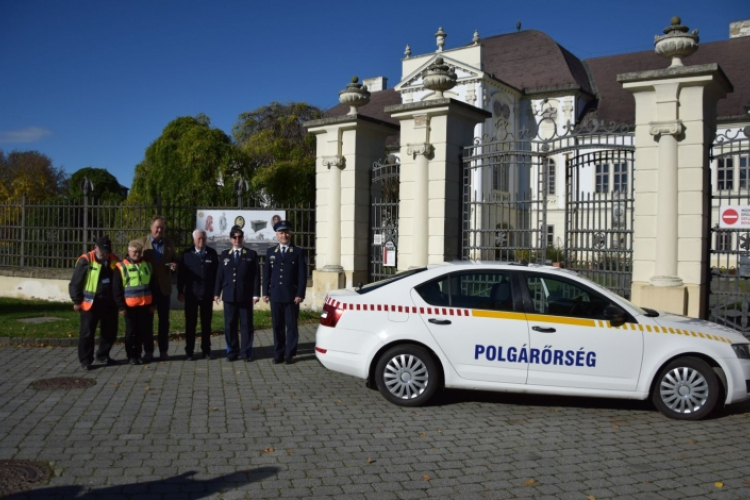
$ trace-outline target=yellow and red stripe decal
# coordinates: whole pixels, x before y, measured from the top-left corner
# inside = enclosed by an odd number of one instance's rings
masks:
[[[644,325],[633,323],[625,323],[619,326],[612,326],[609,321],[537,314],[529,314],[505,311],[443,307],[435,307],[409,306],[390,304],[361,304],[341,302],[326,296],[325,303],[343,311],[395,312],[400,313],[453,317],[469,317],[533,321],[557,324],[619,330],[626,330],[697,337],[732,344],[731,340],[720,336],[704,333],[654,325]]]

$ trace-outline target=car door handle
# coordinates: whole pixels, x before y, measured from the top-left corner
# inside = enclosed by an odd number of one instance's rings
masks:
[[[536,326],[534,326],[533,325],[532,330],[545,333],[552,333],[556,332],[556,329],[554,328],[548,328]]]
[[[428,320],[428,322],[438,325],[450,325],[452,321],[448,320],[443,320],[431,318],[431,319]]]

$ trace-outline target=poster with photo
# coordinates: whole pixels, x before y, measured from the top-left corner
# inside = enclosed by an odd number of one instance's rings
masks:
[[[236,225],[242,227],[244,234],[244,246],[255,250],[260,254],[265,252],[267,248],[278,243],[273,226],[276,222],[286,219],[286,213],[282,210],[242,210],[220,209],[198,209],[196,220],[196,228],[206,230],[207,244],[219,252],[232,246],[229,237],[230,229]]]

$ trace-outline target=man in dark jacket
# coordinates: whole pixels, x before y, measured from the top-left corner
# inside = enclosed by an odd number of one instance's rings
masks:
[[[220,257],[214,292],[215,300],[218,304],[221,296],[224,303],[224,325],[228,357],[229,361],[236,361],[240,355],[247,362],[252,361],[252,346],[254,338],[253,319],[253,305],[258,302],[260,291],[260,279],[258,257],[256,252],[243,246],[244,234],[240,226],[234,225],[230,231],[230,237],[233,248],[223,251]],[[237,334],[238,319],[241,326],[241,349]]]
[[[97,326],[101,321],[100,340],[99,347],[96,353],[96,361],[100,363],[115,364],[109,354],[116,339],[118,323],[118,311],[114,300],[112,279],[118,257],[111,253],[111,241],[106,235],[96,240],[94,250],[79,257],[69,287],[69,294],[74,304],[73,309],[80,314],[81,319],[79,336],[78,355],[83,370],[89,370],[94,362],[95,338]]]
[[[197,228],[193,233],[194,246],[185,249],[182,254],[178,270],[178,281],[177,288],[179,301],[185,304],[186,336],[186,345],[185,349],[188,360],[195,360],[194,354],[197,318],[200,309],[201,329],[201,343],[202,359],[211,359],[211,341],[210,341],[214,291],[218,264],[218,256],[216,251],[206,245],[206,231]]]
[[[279,244],[268,249],[264,265],[263,288],[263,298],[266,303],[270,302],[274,340],[274,356],[273,363],[277,364],[283,361],[291,365],[296,354],[299,334],[297,325],[299,312],[299,304],[304,300],[307,283],[307,261],[304,251],[291,243],[291,225],[288,221],[284,220],[277,223],[274,228]]]

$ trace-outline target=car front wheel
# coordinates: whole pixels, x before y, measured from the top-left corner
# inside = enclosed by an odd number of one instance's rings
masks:
[[[720,389],[720,383],[716,374],[708,363],[698,358],[692,357],[683,357],[672,361],[660,371],[653,389],[652,400],[656,407],[669,418],[685,420],[699,420],[708,415],[715,407],[719,397]]]
[[[388,401],[400,406],[419,406],[428,402],[436,392],[440,383],[440,374],[436,363],[431,355],[423,348],[413,345],[402,345],[391,348],[380,357],[376,367],[376,382],[379,390]]]

